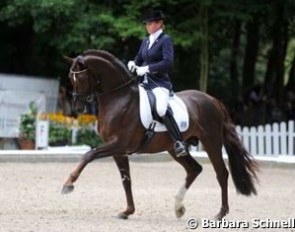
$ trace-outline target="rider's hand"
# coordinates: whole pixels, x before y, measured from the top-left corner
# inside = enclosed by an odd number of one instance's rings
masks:
[[[147,66],[143,66],[141,67],[137,67],[136,72],[138,76],[142,76],[148,73],[149,73],[149,67]]]
[[[129,70],[129,71],[133,73],[136,69],[137,66],[136,65],[134,61],[129,61],[127,65]]]

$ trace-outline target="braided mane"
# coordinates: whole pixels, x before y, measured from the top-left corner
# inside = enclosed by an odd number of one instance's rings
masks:
[[[85,56],[89,55],[96,56],[100,57],[107,60],[113,64],[120,72],[123,75],[127,78],[131,78],[130,72],[128,70],[124,64],[116,57],[110,53],[104,50],[100,50],[91,49],[84,51],[82,55]]]

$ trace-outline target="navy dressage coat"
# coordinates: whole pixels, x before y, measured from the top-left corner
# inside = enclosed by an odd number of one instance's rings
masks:
[[[139,50],[134,60],[135,64],[138,66],[144,66],[149,65],[149,72],[148,74],[149,78],[148,83],[148,87],[152,89],[158,87],[163,87],[171,91],[172,87],[171,81],[169,75],[169,71],[172,66],[174,58],[174,52],[173,43],[171,37],[164,33],[163,33],[155,40],[150,49],[148,49],[149,45],[149,37],[146,37],[143,41]],[[141,82],[144,77],[141,77]]]

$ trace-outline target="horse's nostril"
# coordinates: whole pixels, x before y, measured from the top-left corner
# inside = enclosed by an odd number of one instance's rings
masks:
[[[82,105],[79,105],[75,107],[76,112],[79,114],[85,113],[87,110],[86,106]]]

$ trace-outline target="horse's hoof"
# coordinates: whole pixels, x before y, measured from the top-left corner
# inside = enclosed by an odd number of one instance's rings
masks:
[[[218,221],[223,220],[221,219],[229,213],[229,211],[228,207],[221,207],[221,209],[219,213],[214,217],[214,220]]]
[[[177,218],[179,218],[183,216],[185,212],[185,207],[183,206],[182,205],[179,209],[175,210],[175,214]]]
[[[120,219],[124,219],[124,220],[128,219],[128,216],[130,215],[128,215],[123,212],[121,213],[119,213],[117,217]]]
[[[64,187],[63,185],[62,194],[67,194],[71,193],[74,189],[74,186],[72,185],[65,185]]]
[[[214,221],[218,221],[222,220],[223,216],[219,213],[218,214],[214,216]]]

